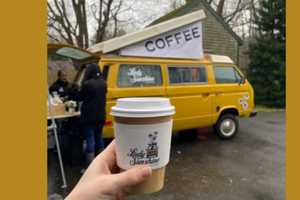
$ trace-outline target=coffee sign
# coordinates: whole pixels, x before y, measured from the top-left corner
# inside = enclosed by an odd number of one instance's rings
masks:
[[[203,57],[202,27],[202,23],[203,22],[199,21],[179,28],[146,40],[126,47],[120,50],[120,55],[133,56],[158,57],[177,58],[182,58],[199,59]]]

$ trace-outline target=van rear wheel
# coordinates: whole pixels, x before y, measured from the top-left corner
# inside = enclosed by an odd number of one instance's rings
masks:
[[[230,139],[234,137],[238,132],[239,124],[239,122],[235,115],[229,114],[225,114],[220,117],[217,122],[214,126],[215,131],[220,139]]]

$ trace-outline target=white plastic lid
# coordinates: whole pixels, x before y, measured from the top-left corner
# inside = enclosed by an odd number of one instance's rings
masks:
[[[117,102],[116,106],[114,106],[113,105],[111,114],[112,116],[123,117],[135,118],[136,117],[150,117],[169,116],[175,114],[175,107],[171,105],[171,104],[168,98],[148,97],[144,97],[142,98],[121,98],[117,100]]]

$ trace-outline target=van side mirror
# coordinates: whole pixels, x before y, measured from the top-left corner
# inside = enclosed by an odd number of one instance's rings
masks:
[[[246,79],[244,76],[241,76],[241,79],[239,81],[239,85],[241,85],[245,83]]]

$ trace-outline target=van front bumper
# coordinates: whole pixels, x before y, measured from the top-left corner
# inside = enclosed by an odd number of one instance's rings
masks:
[[[256,116],[258,112],[254,110],[253,112],[252,110],[249,116],[250,117],[255,117]]]

